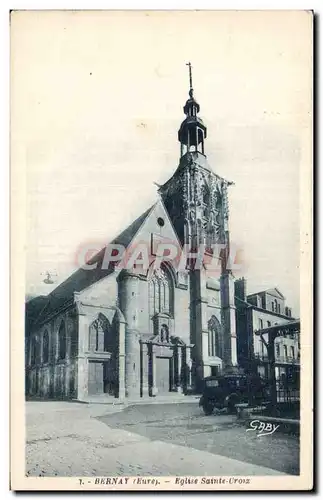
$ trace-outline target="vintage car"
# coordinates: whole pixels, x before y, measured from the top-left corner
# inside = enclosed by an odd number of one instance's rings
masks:
[[[210,376],[203,379],[203,391],[198,405],[202,407],[205,415],[209,415],[213,413],[214,408],[221,409],[227,408],[230,413],[236,412],[235,405],[241,403],[248,403],[258,405],[269,399],[269,394],[268,387],[265,381],[258,375],[251,375],[236,374],[234,375]]]

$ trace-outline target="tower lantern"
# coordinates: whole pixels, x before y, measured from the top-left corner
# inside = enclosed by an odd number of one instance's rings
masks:
[[[207,130],[201,118],[196,115],[200,112],[200,107],[194,97],[194,92],[192,82],[192,67],[190,62],[186,64],[189,68],[189,80],[190,86],[189,93],[189,97],[183,109],[186,116],[185,120],[182,123],[178,132],[178,139],[181,145],[181,156],[182,156],[190,152],[198,152],[204,154],[204,140],[207,135]]]

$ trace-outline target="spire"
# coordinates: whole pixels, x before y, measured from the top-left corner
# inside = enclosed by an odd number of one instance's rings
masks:
[[[189,82],[190,86],[189,95],[192,100],[193,98],[193,94],[192,77],[192,67],[190,62],[186,63],[186,64],[189,68]]]
[[[200,107],[194,97],[193,93],[194,93],[192,81],[192,66],[190,61],[187,64],[189,71],[189,99],[187,100],[183,109],[186,115],[186,119],[182,123],[178,135],[179,142],[181,143],[181,156],[190,152],[198,152],[204,154],[204,140],[206,137],[206,128],[203,123],[203,121],[196,115],[200,112]]]
[[[192,67],[191,62],[186,63],[189,69],[189,87],[190,85],[189,92],[189,98],[186,103],[184,107],[184,113],[188,116],[196,116],[200,109],[199,105],[194,98],[193,94],[194,92],[192,82]]]

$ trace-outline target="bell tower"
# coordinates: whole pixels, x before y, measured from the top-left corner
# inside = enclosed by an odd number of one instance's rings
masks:
[[[189,66],[189,83],[190,81],[189,97],[183,109],[186,116],[185,120],[182,123],[178,132],[178,139],[181,144],[181,158],[185,153],[189,153],[190,151],[202,153],[204,156],[204,141],[207,135],[207,130],[202,120],[197,115],[201,108],[194,98],[193,94],[194,92],[192,85],[192,69],[190,61],[187,65]]]
[[[173,175],[164,185],[160,186],[159,191],[181,243],[192,252],[197,251],[203,244],[207,252],[212,256],[214,245],[221,245],[225,247],[220,256],[221,264],[217,278],[219,282],[221,310],[220,315],[222,331],[222,366],[224,370],[231,370],[237,363],[235,324],[234,281],[232,274],[227,268],[227,259],[229,252],[229,237],[228,220],[229,214],[227,188],[232,183],[214,173],[208,163],[205,151],[205,142],[207,135],[207,128],[199,116],[200,106],[194,96],[192,80],[192,65],[188,62],[189,76],[189,97],[183,109],[186,116],[180,126],[178,133],[178,139],[180,143],[180,155],[179,164]],[[189,268],[190,318],[190,330],[191,343],[195,345],[193,354],[195,369],[195,382],[209,374],[208,332],[208,324],[210,316],[207,287],[208,271],[203,265],[201,269]]]
[[[180,143],[180,156],[179,165],[174,174],[159,190],[181,242],[188,245],[193,249],[204,243],[209,250],[214,244],[227,243],[229,238],[228,227],[228,211],[227,188],[231,183],[217,175],[210,169],[205,152],[205,140],[207,136],[207,128],[199,116],[200,106],[194,97],[194,91],[192,85],[192,65],[188,62],[189,72],[189,97],[183,109],[186,117],[181,124],[178,133],[178,139]]]

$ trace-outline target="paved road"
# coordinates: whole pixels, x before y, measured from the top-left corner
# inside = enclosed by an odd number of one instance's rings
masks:
[[[299,474],[299,439],[295,436],[276,433],[272,435],[257,437],[254,432],[246,432],[246,428],[237,423],[235,416],[227,415],[219,415],[205,416],[196,403],[189,404],[181,403],[182,404],[140,405],[129,407],[120,413],[97,417],[111,428],[129,431],[154,441],[163,441],[200,450],[246,462],[252,464],[271,468],[287,474]]]

